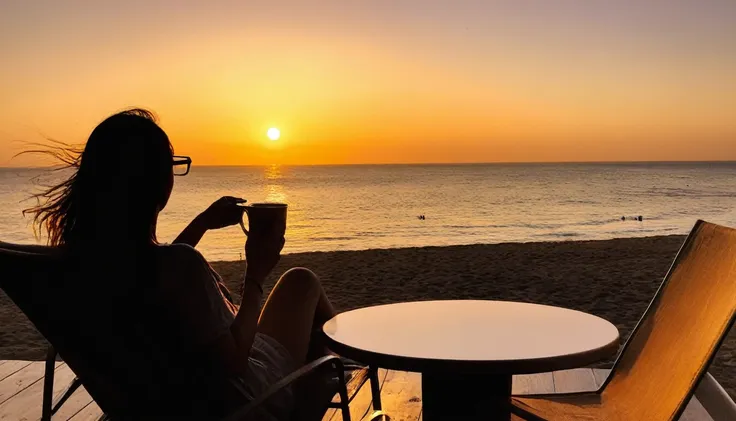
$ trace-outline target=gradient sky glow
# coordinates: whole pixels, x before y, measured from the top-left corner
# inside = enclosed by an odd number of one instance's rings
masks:
[[[0,167],[36,164],[31,158],[10,158],[28,141],[38,141],[42,135],[73,143],[83,142],[96,124],[107,115],[130,105],[156,110],[178,153],[191,155],[196,164],[331,164],[354,163],[658,160],[736,160],[736,0],[614,1],[438,1],[434,0],[320,1],[103,1],[9,0],[0,5]],[[281,129],[281,140],[271,143],[265,135],[269,126]]]

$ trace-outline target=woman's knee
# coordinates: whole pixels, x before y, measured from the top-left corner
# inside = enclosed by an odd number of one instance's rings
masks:
[[[283,274],[278,283],[282,287],[300,291],[304,293],[319,292],[321,287],[317,275],[309,269],[301,267],[297,267],[288,270]]]

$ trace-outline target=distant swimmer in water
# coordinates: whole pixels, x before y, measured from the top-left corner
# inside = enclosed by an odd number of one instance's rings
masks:
[[[625,221],[626,219],[625,215],[624,217],[623,215],[621,218],[622,221]]]
[[[637,220],[641,222],[642,220],[643,222],[643,218],[640,214],[637,219]]]
[[[418,218],[420,220],[424,220],[426,219],[425,215],[419,215]]]

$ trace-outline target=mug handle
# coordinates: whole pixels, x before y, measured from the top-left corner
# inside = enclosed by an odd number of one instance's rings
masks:
[[[249,236],[249,232],[246,228],[243,221],[242,216],[241,219],[239,222],[240,226],[242,230],[246,236]],[[247,213],[247,206],[243,206],[243,215],[246,215]]]

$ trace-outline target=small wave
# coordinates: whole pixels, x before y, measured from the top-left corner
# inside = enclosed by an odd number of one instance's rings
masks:
[[[561,228],[567,224],[561,223],[556,224],[550,223],[546,224],[534,223],[522,223],[520,224],[510,224],[506,227],[517,228],[542,229],[548,229]]]
[[[678,197],[687,197],[710,198],[730,198],[735,196],[733,192],[719,191],[704,191],[695,189],[677,188],[652,188],[647,191],[647,194],[659,195],[665,197],[671,198]]]
[[[491,225],[442,225],[441,228],[458,229],[467,229],[490,228],[505,228],[509,226],[507,225],[489,224]]]
[[[602,203],[600,201],[588,200],[574,200],[571,199],[567,200],[561,200],[557,203],[564,204],[571,204],[575,205],[586,204],[598,204]]]
[[[548,232],[539,233],[531,234],[525,237],[533,241],[537,241],[534,239],[540,239],[544,241],[556,239],[564,239],[584,237],[588,237],[590,235],[585,233],[564,232],[560,233]],[[514,242],[520,240],[514,239],[509,239],[509,241]],[[520,241],[528,241],[523,239]]]
[[[315,221],[329,221],[340,220],[343,218],[324,216],[318,216],[310,215],[309,218],[310,220]]]
[[[577,223],[574,225],[591,226],[598,226],[605,225],[612,222],[612,220],[591,220],[589,221],[585,221]]]
[[[389,234],[381,232],[356,232],[356,237],[385,237],[389,235]]]
[[[349,241],[354,239],[354,237],[349,237],[345,236],[347,237],[315,237],[310,239],[310,241]]]
[[[613,235],[622,234],[657,234],[663,232],[663,230],[659,228],[646,228],[638,227],[634,228],[614,230],[608,232]]]

